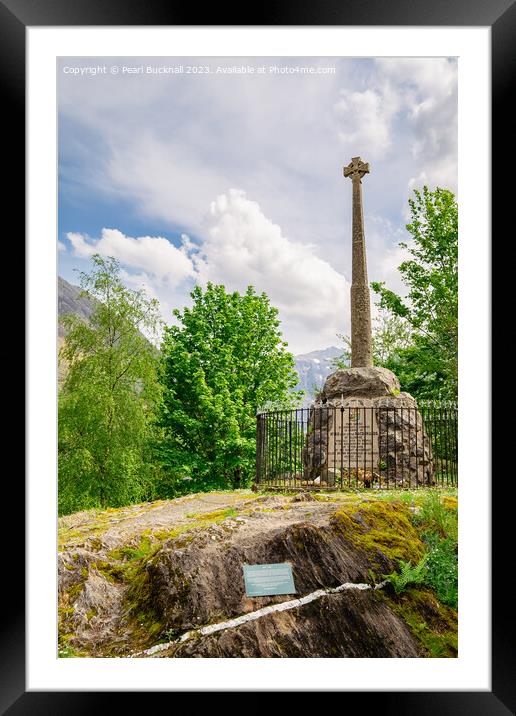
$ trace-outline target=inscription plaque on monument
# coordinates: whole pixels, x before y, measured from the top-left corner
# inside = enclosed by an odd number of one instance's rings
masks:
[[[291,564],[287,563],[279,563],[275,564],[267,564],[243,565],[244,578],[246,595],[251,597],[272,595],[295,594],[296,590],[294,584]]]
[[[364,399],[345,400],[343,411],[337,405],[334,415],[334,420],[329,433],[328,448],[328,468],[345,469],[361,468],[367,470],[377,469],[379,461],[379,433],[375,410],[371,401]]]

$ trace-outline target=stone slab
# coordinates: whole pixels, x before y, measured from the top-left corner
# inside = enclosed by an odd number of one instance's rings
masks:
[[[376,415],[376,411],[371,400],[363,399],[349,399],[345,401],[345,406],[342,410],[337,407],[334,416],[334,421],[329,431],[328,448],[328,467],[349,470],[360,468],[366,470],[377,470],[380,458],[379,445],[379,432]]]

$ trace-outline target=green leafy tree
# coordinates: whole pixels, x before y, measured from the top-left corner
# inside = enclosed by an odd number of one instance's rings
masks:
[[[61,514],[93,507],[118,506],[150,498],[154,467],[149,454],[154,436],[153,422],[161,391],[158,375],[158,350],[148,339],[156,336],[160,324],[157,301],[148,299],[143,291],[132,291],[122,284],[118,261],[94,254],[92,273],[81,272],[80,281],[83,291],[95,300],[95,308],[88,322],[71,313],[62,318],[68,333],[59,357],[68,364],[68,370],[59,398],[59,508]]]
[[[192,291],[193,307],[173,311],[178,324],[166,327],[162,344],[164,395],[161,424],[166,434],[160,449],[161,458],[176,482],[176,490],[202,490],[246,486],[253,477],[255,463],[256,413],[258,407],[270,401],[292,404],[301,395],[293,391],[298,379],[294,369],[294,358],[287,350],[279,329],[278,310],[270,305],[266,294],[257,295],[252,286],[242,295],[237,292],[227,293],[224,286],[209,283],[204,291],[199,285]]]
[[[458,209],[454,194],[446,189],[438,188],[433,192],[425,185],[421,191],[414,189],[414,198],[409,199],[411,221],[406,227],[413,239],[410,244],[400,243],[412,256],[398,267],[403,280],[408,289],[408,294],[404,299],[385,287],[384,283],[372,282],[372,288],[380,297],[379,305],[405,322],[410,327],[412,334],[411,344],[385,361],[384,365],[397,373],[404,389],[421,398],[438,398],[455,399],[457,395],[458,339]]]

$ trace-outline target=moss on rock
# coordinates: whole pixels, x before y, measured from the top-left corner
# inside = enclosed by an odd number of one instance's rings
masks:
[[[335,531],[341,533],[357,548],[362,550],[367,554],[373,569],[386,570],[397,566],[398,560],[403,560],[416,564],[424,554],[424,544],[411,522],[410,513],[406,505],[401,502],[361,502],[363,503],[346,505],[336,511],[331,521]]]
[[[457,613],[454,609],[440,603],[430,589],[421,589],[411,588],[398,595],[390,594],[386,592],[382,593],[381,597],[393,611],[403,619],[421,645],[424,656],[433,658],[458,657]]]

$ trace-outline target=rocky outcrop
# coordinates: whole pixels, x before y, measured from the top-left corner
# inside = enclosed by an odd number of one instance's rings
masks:
[[[298,658],[309,657],[414,658],[421,656],[420,648],[406,624],[372,591],[352,590],[346,593],[328,594],[323,598],[288,611],[273,612],[263,617],[259,622],[247,622],[235,629],[204,636],[170,648],[158,656],[193,657],[243,657],[254,658],[263,657]]]
[[[334,501],[295,500],[286,496],[239,495],[237,500],[224,499],[231,506],[209,512],[200,498],[151,504],[131,513],[114,510],[96,515],[79,528],[66,528],[59,560],[59,616],[61,653],[68,656],[197,657],[416,657],[427,656],[423,643],[399,610],[395,596],[380,576],[397,569],[399,559],[416,563],[423,554],[423,544],[411,522],[409,509],[401,503],[365,500],[356,496]],[[291,563],[296,593],[287,596],[247,597],[244,589],[243,564]]]

